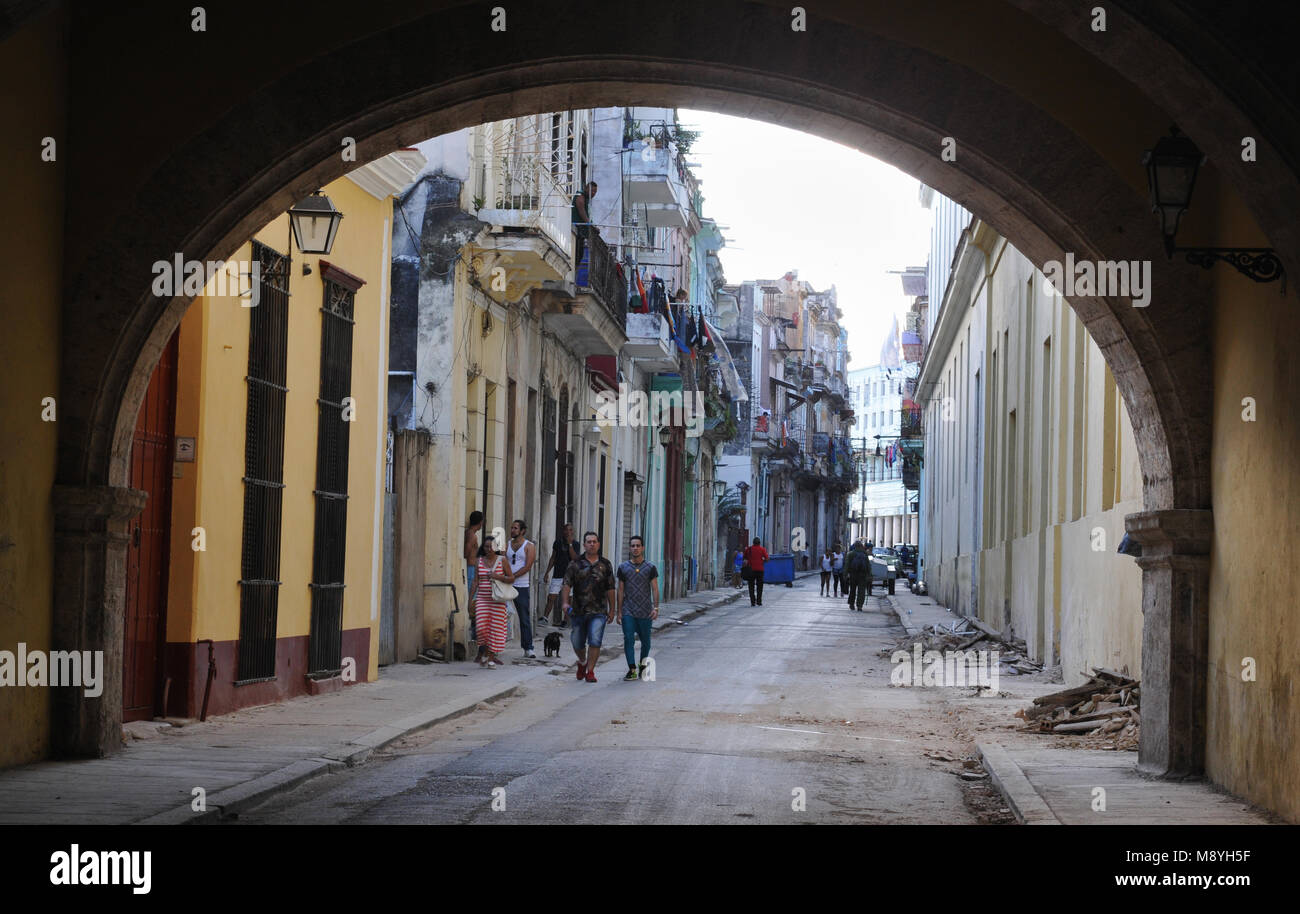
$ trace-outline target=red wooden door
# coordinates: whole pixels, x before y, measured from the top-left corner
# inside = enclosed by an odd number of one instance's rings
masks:
[[[165,710],[161,706],[161,681],[170,531],[172,459],[176,385],[177,335],[173,335],[154,371],[135,428],[131,458],[130,487],[149,493],[143,512],[131,522],[127,562],[123,667],[123,708],[125,721],[151,719]]]

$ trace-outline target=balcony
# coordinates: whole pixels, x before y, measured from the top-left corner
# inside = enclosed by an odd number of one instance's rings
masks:
[[[587,240],[583,260],[575,271],[575,294],[571,297],[561,292],[533,297],[545,328],[555,333],[576,354],[583,357],[617,355],[626,340],[626,284],[605,242],[593,231]]]
[[[907,490],[915,491],[919,489],[920,463],[917,458],[905,456],[903,463],[901,476],[904,487]]]
[[[920,336],[917,332],[905,331],[902,334],[902,348],[904,361],[911,363],[920,363],[923,356],[923,344]]]
[[[511,302],[517,302],[535,288],[563,289],[570,276],[573,247],[570,206],[566,193],[544,168],[539,167],[530,157],[523,157],[513,171],[503,171],[490,198],[495,206],[478,210],[477,217],[488,226],[468,244],[472,267],[483,287]]]
[[[686,228],[689,222],[691,205],[681,172],[680,159],[674,151],[667,147],[653,148],[638,143],[627,155],[624,176],[624,193],[627,200],[638,208],[644,204],[648,224],[657,228]]]
[[[651,314],[629,313],[626,317],[626,331],[627,341],[623,346],[623,352],[638,363],[638,367],[647,372],[665,372],[677,370],[676,348],[669,337],[667,321],[662,314]]]
[[[725,400],[719,392],[711,388],[706,394],[705,400],[706,416],[704,424],[704,440],[714,444],[732,440],[736,437],[738,429],[729,402]]]
[[[900,438],[909,439],[919,439],[922,435],[921,411],[917,409],[903,409],[900,430]]]

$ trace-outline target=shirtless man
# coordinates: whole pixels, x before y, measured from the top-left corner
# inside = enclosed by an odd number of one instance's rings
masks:
[[[484,517],[482,511],[473,511],[469,516],[467,527],[464,536],[463,556],[466,566],[467,594],[472,597],[474,590],[475,576],[480,543],[478,535],[482,528]],[[471,619],[471,636],[476,640],[476,627]]]

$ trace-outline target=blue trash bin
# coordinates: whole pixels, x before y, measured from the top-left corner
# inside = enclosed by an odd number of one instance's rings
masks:
[[[775,584],[784,583],[791,588],[794,576],[794,554],[772,554],[764,564],[764,584]]]

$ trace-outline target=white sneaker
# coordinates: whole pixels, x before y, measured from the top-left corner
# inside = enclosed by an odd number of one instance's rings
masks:
[[[525,658],[530,659],[536,659],[536,655],[535,652],[530,650],[525,653]]]

